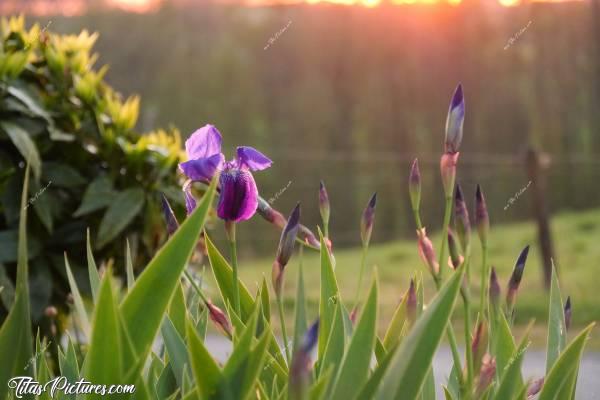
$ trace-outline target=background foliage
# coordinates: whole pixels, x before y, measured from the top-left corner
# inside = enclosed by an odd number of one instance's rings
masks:
[[[36,25],[27,31],[23,17],[2,20],[0,35],[0,282],[5,288],[1,294],[0,319],[4,317],[13,299],[17,254],[17,231],[20,209],[19,205],[24,169],[23,158],[29,162],[33,173],[27,206],[30,213],[29,238],[29,261],[31,268],[32,318],[37,322],[48,303],[63,304],[68,292],[63,257],[65,250],[71,256],[74,275],[78,276],[84,272],[86,227],[90,229],[99,260],[116,260],[118,265],[123,265],[125,237],[130,242],[135,266],[143,266],[164,239],[159,192],[172,196],[176,204],[182,202],[175,171],[181,155],[181,138],[176,130],[158,130],[142,136],[135,129],[139,111],[139,97],[124,99],[103,80],[108,67],[95,68],[98,55],[91,51],[98,35],[83,31],[77,35],[54,35],[49,32],[49,26]]]

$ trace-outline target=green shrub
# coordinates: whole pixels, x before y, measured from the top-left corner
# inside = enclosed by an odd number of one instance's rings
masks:
[[[5,286],[0,307],[0,321],[12,302],[14,274],[17,256],[17,228],[19,216],[19,194],[23,179],[25,160],[31,165],[33,174],[27,206],[31,212],[28,236],[31,273],[33,321],[37,321],[48,304],[63,304],[68,291],[64,271],[63,251],[69,253],[76,277],[84,271],[81,267],[85,259],[85,234],[88,227],[96,244],[95,251],[100,260],[116,260],[122,265],[125,238],[129,239],[136,267],[144,265],[165,238],[159,206],[161,191],[179,201],[179,185],[175,173],[181,154],[181,140],[178,131],[159,131],[144,135],[137,134],[135,127],[138,116],[139,97],[124,99],[102,80],[108,67],[93,68],[98,55],[92,53],[92,47],[98,35],[84,31],[77,35],[55,35],[37,25],[26,31],[23,17],[2,19],[0,31],[0,284]]]

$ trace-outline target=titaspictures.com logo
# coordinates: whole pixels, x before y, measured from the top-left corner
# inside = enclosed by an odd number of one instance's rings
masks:
[[[35,395],[39,396],[43,393],[48,393],[52,399],[59,393],[67,395],[94,394],[103,396],[119,394],[133,394],[135,391],[135,385],[124,385],[116,384],[112,385],[96,384],[81,379],[75,382],[69,382],[67,378],[63,376],[59,376],[45,383],[41,383],[28,376],[12,377],[8,382],[9,389],[13,390],[16,398],[20,399],[27,395]]]

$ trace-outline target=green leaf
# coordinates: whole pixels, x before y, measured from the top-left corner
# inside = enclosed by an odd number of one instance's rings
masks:
[[[60,187],[71,188],[80,186],[86,184],[86,179],[78,171],[68,165],[55,162],[43,162],[43,174],[51,184]]]
[[[293,348],[293,352],[295,353],[302,340],[303,335],[307,328],[306,304],[305,287],[302,262],[300,263],[298,271],[297,290],[295,302],[295,321],[294,325]]]
[[[134,276],[132,258],[129,242],[128,238],[126,241],[126,247],[125,251],[126,257],[126,266],[127,284],[128,290],[132,288],[135,282],[135,278]]]
[[[98,291],[100,286],[100,279],[96,264],[94,258],[92,251],[90,236],[90,231],[88,227],[87,232],[86,246],[87,256],[88,272],[91,290],[93,299],[96,304],[98,295]]]
[[[527,348],[531,343],[528,338],[529,327],[526,333],[518,348],[514,352],[509,362],[503,369],[498,371],[501,376],[499,386],[494,397],[496,400],[510,399],[514,398],[514,395],[520,391],[522,385],[521,372],[522,362]]]
[[[209,235],[205,235],[208,256],[213,273],[221,294],[222,299],[224,304],[233,304],[233,272],[231,267],[215,246],[208,236]],[[240,300],[240,307],[242,321],[246,321],[249,317],[252,311],[254,302],[250,293],[242,281],[238,279]]]
[[[181,282],[176,288],[175,292],[172,297],[169,305],[168,312],[168,316],[179,334],[183,339],[185,336],[185,322],[187,311],[185,304],[185,298],[183,288]]]
[[[215,191],[215,182],[214,180],[209,189],[195,210],[179,228],[152,260],[138,278],[135,284],[127,294],[120,305],[120,309],[123,315],[126,329],[129,333],[136,353],[144,359],[160,326],[163,314],[167,308],[188,260],[196,246],[198,238],[208,214]]]
[[[97,248],[100,249],[113,239],[126,228],[128,224],[132,221],[141,210],[144,203],[144,191],[140,188],[131,188],[120,193],[116,196],[104,215],[100,224],[97,241]]]
[[[123,370],[123,365],[119,324],[118,310],[111,283],[112,275],[109,269],[104,275],[100,288],[97,305],[96,305],[92,324],[90,345],[86,356],[84,376],[91,382],[95,384],[103,384],[107,385],[119,383],[122,378]],[[89,395],[88,398],[103,398],[99,395]]]
[[[172,369],[179,386],[181,389],[183,386],[183,378],[185,366],[190,364],[185,343],[169,317],[165,316],[161,329],[161,331]]]
[[[321,232],[319,232],[320,238],[321,287],[320,292],[319,317],[320,316],[319,328],[318,347],[318,359],[321,359],[325,353],[327,341],[333,324],[335,311],[337,302],[341,302],[341,300],[330,254],[328,248],[325,243]]]
[[[113,191],[112,183],[108,177],[104,176],[100,176],[89,184],[84,193],[82,201],[80,205],[73,215],[75,217],[79,217],[109,206],[114,203],[117,192]]]
[[[579,334],[565,349],[561,354],[548,374],[538,398],[538,400],[563,400],[565,392],[571,394],[577,380],[576,372],[578,370],[585,343],[595,323],[592,323]]]
[[[41,160],[36,145],[30,137],[27,131],[26,131],[18,125],[12,122],[4,120],[0,122],[0,128],[5,131],[17,149],[26,161],[26,163],[30,165],[36,180],[39,180],[41,173]]]
[[[549,313],[548,322],[547,350],[546,367],[546,373],[549,373],[552,367],[566,344],[566,327],[564,313],[564,308],[559,286],[558,277],[553,263],[552,266],[552,275],[550,293]]]
[[[445,284],[415,324],[400,346],[395,352],[390,366],[386,372],[376,394],[377,399],[405,398],[410,399],[416,398],[422,387],[436,351],[449,320],[460,288],[464,273],[464,268],[459,268]]]
[[[212,399],[216,398],[227,393],[219,393],[219,385],[223,379],[223,375],[217,364],[212,357],[198,336],[193,326],[188,323],[186,329],[188,341],[188,348],[191,364],[198,390],[202,399]]]
[[[394,346],[400,342],[403,329],[406,319],[406,307],[408,295],[408,292],[403,295],[403,296],[394,313],[391,321],[384,337],[383,344],[385,348],[390,348]]]
[[[326,345],[324,354],[318,363],[317,375],[319,375],[321,371],[325,371],[331,368],[333,374],[336,376],[344,355],[344,351],[346,347],[346,337],[344,329],[344,323],[342,305],[338,303],[334,313],[333,323]]]
[[[377,274],[375,274],[369,295],[366,303],[362,310],[360,319],[352,336],[348,349],[344,355],[339,372],[334,384],[333,394],[331,398],[335,400],[343,400],[356,398],[357,392],[356,388],[360,387],[366,382],[370,367],[370,362],[372,357],[376,334],[378,293]]]
[[[71,270],[66,253],[65,252],[64,259],[67,277],[73,298],[78,317],[82,325],[82,328],[86,334],[89,332],[89,327],[90,327],[88,315],[84,305],[83,300],[80,293],[76,282]]]
[[[8,85],[7,92],[26,106],[31,113],[31,115],[39,117],[49,122],[50,123],[52,119],[46,111],[31,95],[25,88],[20,88],[12,85]]]
[[[29,184],[29,167],[26,168],[21,203],[21,208],[19,226],[19,239],[18,252],[17,275],[15,301],[11,310],[0,328],[0,352],[2,359],[0,366],[0,399],[6,398],[8,393],[8,387],[6,383],[13,376],[33,376],[33,369],[30,362],[32,355],[32,338],[30,333],[30,313],[28,279],[27,248],[27,240],[26,236],[27,218],[25,207]],[[24,397],[29,399],[34,397],[30,395]]]

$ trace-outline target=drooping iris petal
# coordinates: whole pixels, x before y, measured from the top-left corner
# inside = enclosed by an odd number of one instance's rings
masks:
[[[197,204],[195,199],[192,194],[190,189],[188,187],[185,191],[184,189],[185,198],[186,208],[187,215],[189,215],[193,212],[196,207]]]
[[[220,152],[211,156],[204,158],[195,159],[179,164],[181,171],[190,179],[194,181],[211,180],[215,173],[224,162],[224,156]]]
[[[272,165],[272,160],[271,160],[263,154],[257,150],[251,147],[247,146],[241,146],[237,148],[237,160],[240,167],[245,166],[254,171],[264,170]]]
[[[253,216],[256,211],[258,204],[258,191],[252,174],[247,169],[229,168],[221,172],[219,180],[220,186],[220,195],[217,210],[219,218],[229,221],[237,222],[247,220]]]
[[[190,160],[209,157],[222,152],[221,151],[222,136],[219,131],[212,125],[208,124],[197,130],[186,140],[185,145],[187,155]]]

